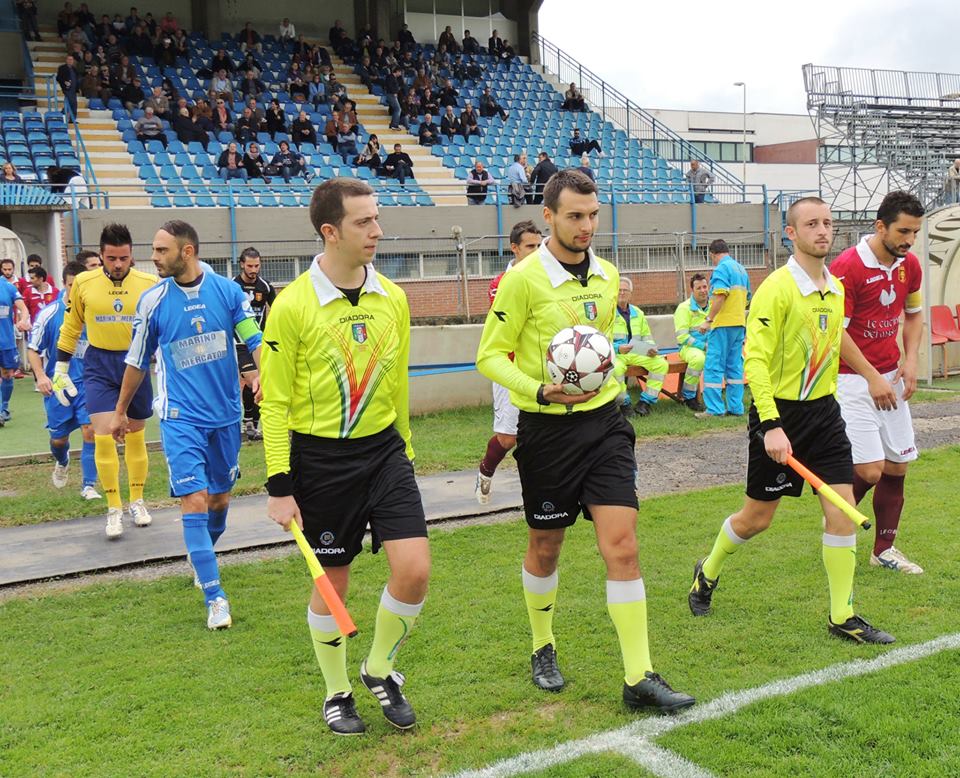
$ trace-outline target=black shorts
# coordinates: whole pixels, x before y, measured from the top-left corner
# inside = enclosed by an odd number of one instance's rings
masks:
[[[361,550],[363,537],[369,524],[372,533],[374,554],[382,541],[428,536],[425,515],[412,464],[406,456],[404,441],[393,426],[371,436],[351,439],[329,439],[293,432],[291,438],[291,473],[294,483],[294,494],[303,518],[305,535],[323,565],[347,566]]]
[[[239,369],[241,373],[251,372],[256,370],[256,366],[251,354],[246,344],[235,344]]]
[[[538,414],[520,411],[515,458],[517,462],[527,523],[532,529],[555,529],[572,525],[582,510],[586,519],[591,520],[587,505],[616,505],[637,508],[635,444],[635,431],[614,402],[594,410],[560,415]]]
[[[851,448],[837,401],[832,394],[812,401],[790,401],[777,399],[776,403],[784,430],[791,444],[794,456],[828,484],[851,484],[853,480],[853,466]],[[779,465],[767,455],[762,440],[755,435],[761,428],[756,406],[750,407],[748,428],[749,442],[746,495],[758,501],[773,501],[785,496],[801,496],[804,480],[787,465]]]

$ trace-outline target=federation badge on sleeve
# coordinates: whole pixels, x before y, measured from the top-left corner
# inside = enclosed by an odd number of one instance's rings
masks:
[[[358,344],[362,344],[366,342],[367,338],[367,331],[365,323],[360,322],[352,324],[352,337]]]
[[[587,319],[590,321],[597,319],[598,313],[597,304],[593,301],[584,302],[584,311]]]

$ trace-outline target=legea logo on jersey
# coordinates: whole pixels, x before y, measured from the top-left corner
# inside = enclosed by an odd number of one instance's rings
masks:
[[[118,313],[122,312],[123,308],[123,302],[119,297],[114,299],[113,305],[113,309]]]
[[[368,337],[366,326],[363,322],[352,324],[352,338],[359,344],[365,343]]]
[[[205,318],[200,315],[192,317],[190,322],[190,326],[195,329],[198,334],[203,334],[203,326],[205,323]]]
[[[584,302],[584,311],[586,316],[588,320],[592,321],[596,319],[598,315],[598,311],[596,303],[592,301]]]

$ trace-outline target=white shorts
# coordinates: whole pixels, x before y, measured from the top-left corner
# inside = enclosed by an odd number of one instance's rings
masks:
[[[494,416],[493,433],[513,436],[517,435],[518,416],[519,411],[511,402],[508,389],[496,383],[492,383]]]
[[[902,379],[894,385],[898,398],[897,409],[882,411],[877,409],[869,393],[867,380],[858,374],[838,374],[837,396],[851,445],[854,465],[885,460],[898,463],[905,463],[917,459],[918,453],[909,405],[902,399],[904,387]],[[892,381],[896,370],[883,375],[886,379]]]

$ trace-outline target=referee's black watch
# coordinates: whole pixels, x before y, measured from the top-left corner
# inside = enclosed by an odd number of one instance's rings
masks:
[[[764,434],[774,429],[783,428],[783,425],[780,418],[776,418],[760,422],[760,431]]]
[[[545,385],[541,384],[537,391],[536,398],[537,403],[542,406],[547,406],[551,404],[550,401],[545,398],[544,393]]]

